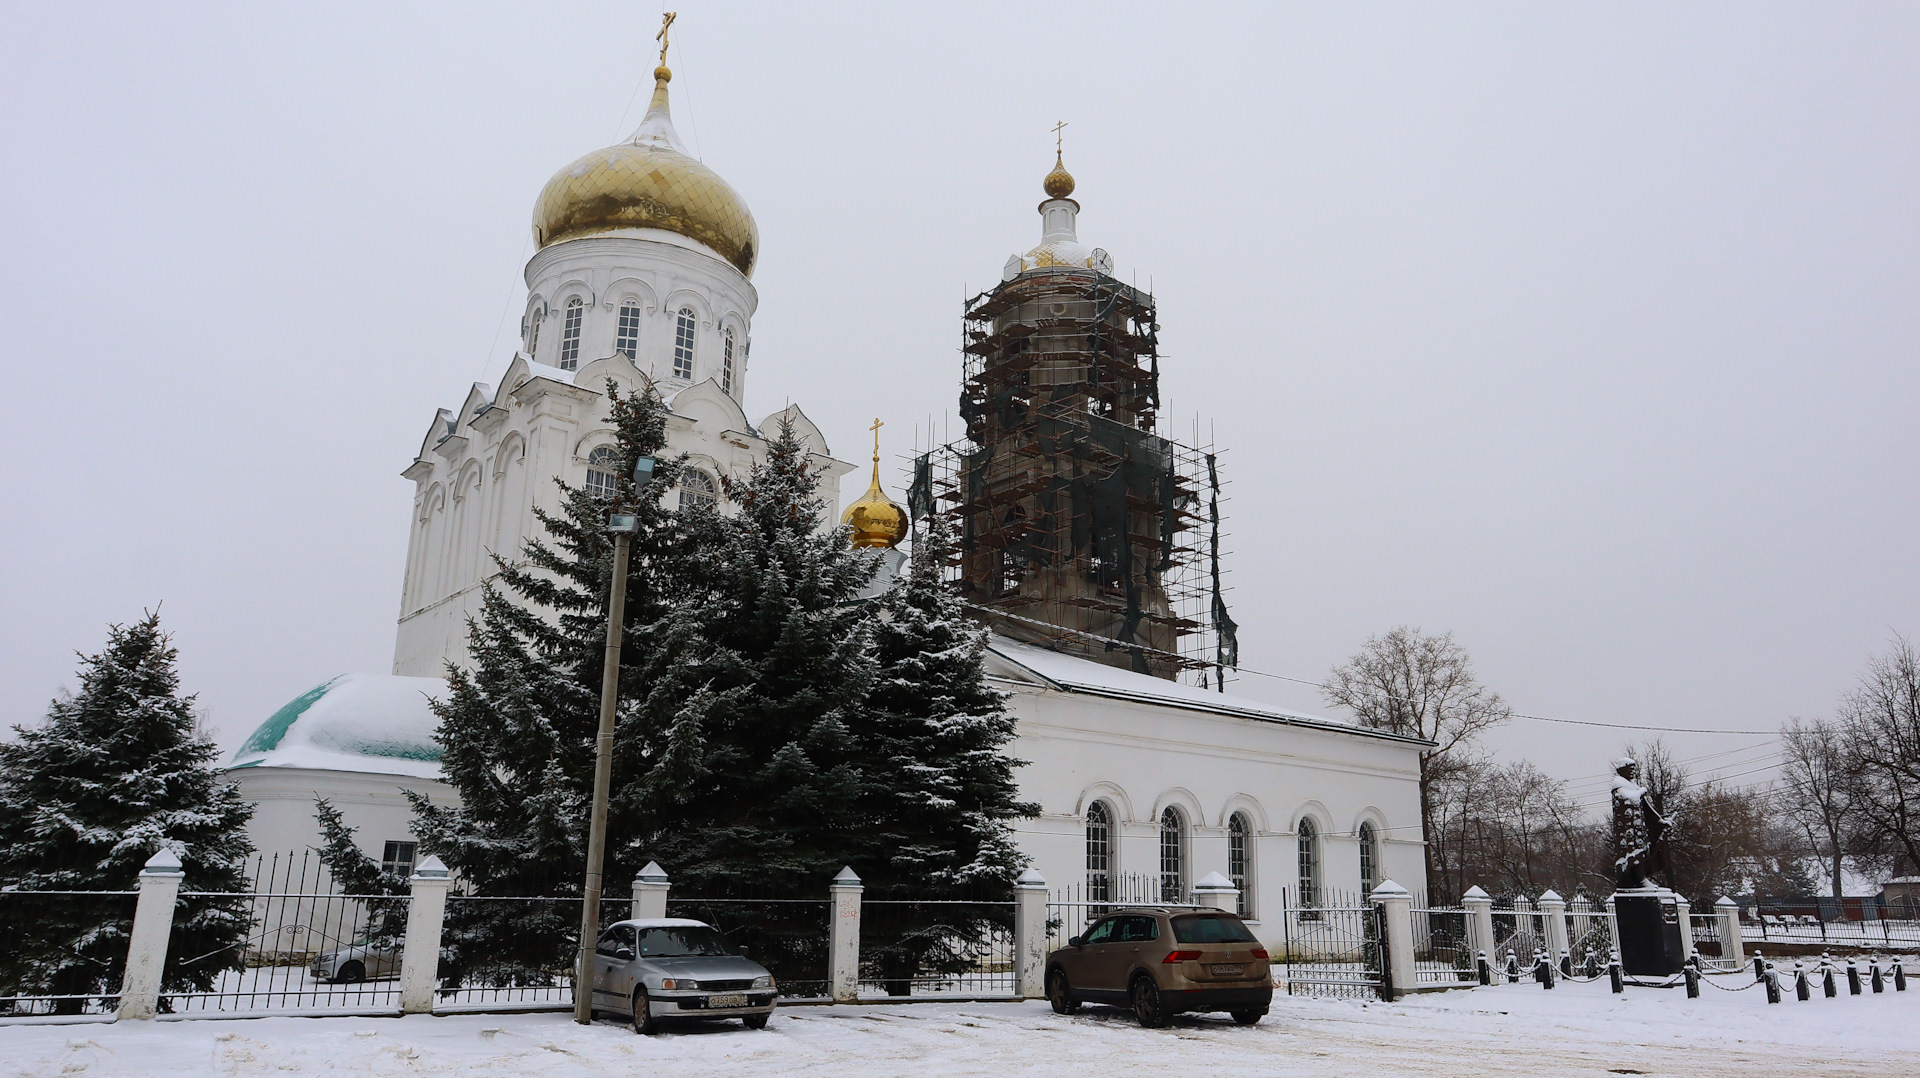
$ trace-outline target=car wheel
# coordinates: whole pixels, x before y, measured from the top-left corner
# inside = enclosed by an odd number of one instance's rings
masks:
[[[649,1035],[657,1033],[659,1029],[659,1023],[651,1016],[646,993],[644,987],[635,990],[632,1002],[632,1028],[636,1034]]]
[[[1139,1024],[1145,1028],[1159,1028],[1168,1024],[1169,1017],[1164,1008],[1159,988],[1149,975],[1140,975],[1133,983],[1131,995],[1132,1008]]]
[[[771,1013],[743,1016],[744,1025],[749,1029],[757,1030],[767,1028]]]
[[[1049,973],[1046,986],[1046,992],[1048,1000],[1054,1013],[1064,1015],[1076,1014],[1082,1005],[1072,997],[1067,978],[1063,970],[1056,968]]]
[[[360,983],[366,981],[366,971],[364,965],[358,961],[348,961],[340,966],[334,978],[336,983]]]
[[[1264,1012],[1257,1010],[1237,1010],[1230,1013],[1234,1021],[1238,1025],[1247,1026],[1258,1023]]]

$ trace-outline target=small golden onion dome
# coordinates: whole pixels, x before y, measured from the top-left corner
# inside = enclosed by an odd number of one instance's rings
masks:
[[[716,173],[692,156],[678,137],[669,117],[667,86],[672,74],[664,65],[656,69],[656,89],[646,116],[630,140],[586,155],[559,171],[542,189],[533,214],[534,238],[539,247],[614,230],[649,228],[670,231],[702,244],[750,278],[759,246],[757,225],[742,198]]]
[[[1049,198],[1058,199],[1070,197],[1075,188],[1075,181],[1071,174],[1065,169],[1059,152],[1057,150],[1055,167],[1044,179],[1043,188]]]
[[[846,509],[840,522],[851,527],[850,543],[857,548],[893,548],[906,536],[908,521],[905,510],[886,496],[881,487],[879,469],[878,429],[883,424],[876,419],[873,429],[875,436],[872,476],[869,489]]]

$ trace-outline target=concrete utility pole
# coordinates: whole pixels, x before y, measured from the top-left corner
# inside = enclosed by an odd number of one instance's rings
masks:
[[[591,1024],[593,991],[596,975],[594,960],[598,933],[613,742],[631,539],[638,527],[637,513],[622,506],[609,513],[607,530],[614,535],[615,545],[608,614],[603,675],[581,927],[574,986],[574,1018],[578,1024]],[[652,478],[653,459],[642,457],[636,463],[633,475],[637,498]]]

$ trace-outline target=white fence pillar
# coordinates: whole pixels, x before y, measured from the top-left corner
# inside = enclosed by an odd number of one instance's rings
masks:
[[[1745,967],[1744,945],[1739,904],[1728,896],[1723,895],[1715,902],[1715,909],[1718,919],[1722,962],[1733,968]]]
[[[1043,974],[1046,955],[1047,919],[1047,886],[1044,877],[1029,867],[1015,882],[1015,924],[1016,992],[1021,998],[1034,999],[1044,996]]]
[[[1238,906],[1239,890],[1226,878],[1217,872],[1212,872],[1193,886],[1193,893],[1196,904],[1210,907],[1226,912],[1233,913],[1237,912]]]
[[[1544,938],[1549,960],[1557,965],[1562,955],[1571,953],[1566,915],[1567,903],[1555,891],[1549,890],[1540,895],[1539,906],[1545,922]]]
[[[437,856],[430,855],[418,864],[410,878],[411,892],[404,946],[401,957],[400,1006],[403,1013],[432,1013],[435,993],[438,988],[438,968],[446,903],[452,882],[448,870]]]
[[[1467,913],[1467,925],[1469,944],[1476,960],[1483,955],[1492,963],[1495,947],[1495,940],[1492,915],[1493,899],[1478,885],[1469,888],[1462,898],[1462,904]]]
[[[1683,962],[1692,959],[1696,951],[1691,919],[1690,902],[1686,898],[1676,896],[1677,915],[1679,928]]]
[[[644,918],[657,919],[666,917],[666,906],[670,890],[670,882],[664,870],[656,862],[650,861],[633,880],[631,891],[632,904],[630,916],[636,919]]]
[[[830,996],[836,1002],[853,1002],[857,1000],[860,944],[861,899],[864,888],[860,879],[849,866],[843,868],[830,884],[831,913],[830,932]]]
[[[1370,894],[1371,901],[1385,907],[1385,939],[1380,942],[1388,959],[1392,997],[1396,999],[1416,990],[1415,957],[1412,917],[1412,895],[1402,887],[1389,879],[1375,886]]]
[[[155,1017],[176,902],[184,877],[182,862],[171,850],[163,849],[148,859],[139,875],[139,890],[116,1019],[150,1019]]]

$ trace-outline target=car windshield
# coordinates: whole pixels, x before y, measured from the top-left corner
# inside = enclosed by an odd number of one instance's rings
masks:
[[[1253,943],[1257,940],[1238,917],[1228,915],[1176,917],[1172,921],[1172,930],[1177,941],[1183,943]]]
[[[713,956],[728,955],[733,953],[719,933],[713,928],[704,925],[641,928],[639,934],[639,956],[649,957]]]

